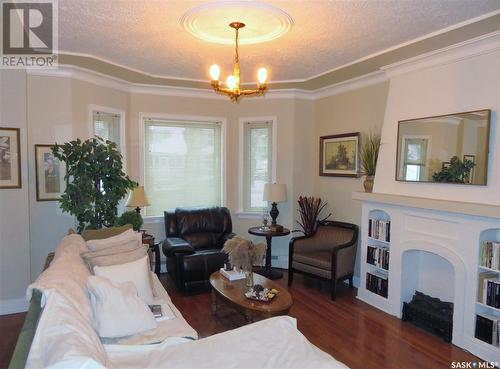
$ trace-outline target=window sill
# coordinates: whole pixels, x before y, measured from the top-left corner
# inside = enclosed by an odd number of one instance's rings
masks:
[[[154,224],[163,223],[164,221],[164,216],[144,216],[143,218],[144,224]]]
[[[236,216],[241,219],[262,219],[263,215],[263,213],[261,212],[255,212],[243,211],[239,211],[235,213]]]

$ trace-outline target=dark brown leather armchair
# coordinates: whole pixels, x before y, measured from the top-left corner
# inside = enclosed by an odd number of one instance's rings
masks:
[[[292,238],[289,245],[289,260],[288,285],[290,286],[293,281],[293,273],[297,272],[327,280],[331,282],[331,298],[335,301],[336,295],[336,285],[338,281],[348,279],[351,289],[353,286],[352,282],[357,246],[357,242],[359,230],[357,225],[342,222],[332,221],[324,221],[319,223],[316,232],[311,236],[303,236]]]
[[[233,237],[231,216],[229,210],[224,207],[208,208],[184,209],[178,208],[173,212],[164,211],[165,229],[167,238],[163,243],[162,249],[166,257],[167,271],[174,281],[178,289],[182,291],[187,291],[209,288],[209,275],[223,267],[228,255],[221,251],[225,241]]]

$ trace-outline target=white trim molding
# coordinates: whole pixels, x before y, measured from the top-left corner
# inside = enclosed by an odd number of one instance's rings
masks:
[[[294,89],[271,89],[263,96],[256,98],[265,100],[274,99],[292,99],[315,100],[386,81],[393,76],[410,71],[453,62],[463,59],[495,51],[500,48],[500,30],[440,49],[382,67],[377,71],[314,90]],[[59,69],[27,69],[28,75],[67,78],[72,78],[101,86],[112,88],[129,93],[198,98],[229,101],[226,96],[219,95],[210,89],[179,87],[160,85],[139,84],[130,82],[81,67],[70,65],[59,65]]]
[[[491,33],[456,44],[411,58],[404,60],[400,62],[388,65],[381,68],[391,78],[398,75],[418,70],[451,63],[500,50],[500,31]]]
[[[0,315],[14,314],[16,313],[25,312],[28,310],[29,304],[26,299],[27,298],[20,298],[18,299],[14,299],[0,300]]]

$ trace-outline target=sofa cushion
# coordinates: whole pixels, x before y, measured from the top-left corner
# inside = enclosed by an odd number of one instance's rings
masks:
[[[115,283],[106,278],[94,276],[90,276],[87,281],[87,286],[89,291],[93,315],[93,324],[100,337],[123,337],[128,336],[156,328],[157,324],[155,319],[150,309],[137,295],[137,290],[132,282]]]
[[[129,229],[133,229],[131,224],[127,224],[119,227],[112,227],[93,230],[91,229],[82,231],[82,236],[85,241],[103,239],[115,236],[120,234],[124,232]]]
[[[140,259],[132,262],[117,265],[105,266],[98,266],[94,267],[94,275],[107,278],[117,283],[130,282],[134,283],[140,298],[147,304],[154,304],[154,299],[150,276],[151,272],[149,268],[148,256],[147,255]]]
[[[147,255],[148,247],[143,245],[136,240],[130,240],[118,246],[104,249],[97,251],[90,251],[80,254],[90,268],[91,272],[95,266],[107,266],[128,263],[139,259]]]
[[[118,246],[122,244],[131,240],[135,240],[142,244],[142,234],[138,232],[135,232],[131,229],[129,229],[117,235],[106,238],[95,240],[89,240],[85,243],[90,251],[96,251],[104,249]]]

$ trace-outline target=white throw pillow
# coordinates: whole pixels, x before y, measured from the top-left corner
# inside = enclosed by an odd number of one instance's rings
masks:
[[[157,327],[157,323],[150,309],[137,295],[137,290],[133,282],[115,283],[106,278],[94,276],[90,276],[87,281],[87,286],[90,296],[93,314],[93,320],[94,326],[100,337],[123,337],[128,336],[149,330]]]
[[[111,237],[103,239],[90,240],[86,242],[88,249],[92,251],[96,251],[111,247],[118,246],[128,241],[133,240],[138,240],[141,245],[142,243],[142,233],[138,232],[135,232],[131,229],[129,229],[124,232],[118,235]]]
[[[107,278],[116,283],[131,282],[135,285],[139,296],[145,304],[154,304],[153,292],[151,283],[148,257],[147,255],[139,259],[129,263],[107,266],[94,266],[94,275]]]

